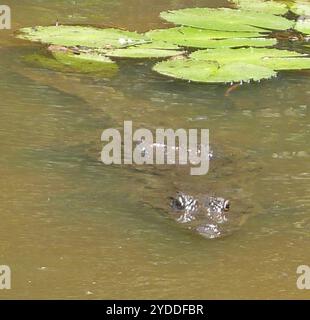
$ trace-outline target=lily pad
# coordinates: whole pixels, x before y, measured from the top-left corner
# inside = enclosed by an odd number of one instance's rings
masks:
[[[73,65],[77,63],[87,64],[92,65],[97,64],[101,66],[101,65],[106,64],[115,64],[112,60],[105,56],[94,53],[82,53],[78,54],[70,53],[56,52],[52,52],[53,56],[59,61],[64,64]]]
[[[262,34],[258,32],[242,32],[237,31],[233,32],[229,31],[220,31],[212,30],[200,29],[189,27],[176,27],[174,28],[153,30],[146,33],[146,36],[155,41],[159,40],[185,47],[204,48],[208,48],[211,44],[214,48],[214,42],[209,40],[237,39],[257,38],[262,36]],[[252,43],[254,43],[254,39],[251,39]]]
[[[151,40],[147,43],[145,43],[140,45],[129,47],[132,48],[136,47],[135,48],[151,49],[155,49],[174,50],[179,50],[180,48],[177,44],[173,44],[173,43],[161,40],[157,40],[153,39],[155,40]]]
[[[291,11],[300,16],[310,16],[310,3],[306,1],[299,1],[297,0],[291,4],[290,9]]]
[[[237,8],[244,10],[246,10],[265,13],[270,14],[280,15],[284,15],[288,10],[288,6],[284,3],[274,1],[252,0],[231,0],[229,1],[235,4]]]
[[[170,57],[183,54],[183,53],[177,45],[171,44],[161,41],[154,41],[154,42],[142,44],[142,45],[127,47],[129,48],[109,50],[104,54],[109,57],[130,58],[159,58]]]
[[[69,53],[58,52],[54,52],[51,56],[47,56],[42,54],[34,54],[26,56],[24,60],[31,65],[52,70],[66,72],[91,73],[96,74],[102,76],[112,76],[116,74],[118,70],[118,65],[106,57],[84,54],[77,55]]]
[[[265,48],[248,48],[230,49],[229,48],[225,49],[200,50],[193,52],[189,57],[196,60],[211,61],[216,61],[221,64],[242,61],[250,63],[254,61],[258,61],[263,60],[267,58],[276,58],[299,57],[306,56],[306,55],[293,51],[285,50],[281,50],[273,48],[269,49]]]
[[[205,61],[215,61],[221,65],[226,65],[231,63],[240,62],[258,65],[270,68],[274,70],[293,70],[310,69],[310,59],[308,55],[304,55],[297,52],[285,50],[261,48],[240,48],[242,49],[208,50],[200,50],[195,52],[190,55],[190,59]]]
[[[295,26],[295,30],[299,31],[300,32],[305,34],[310,35],[310,19],[299,19],[296,24]]]
[[[123,49],[119,49],[111,50],[106,53],[106,56],[110,57],[129,58],[159,58],[170,57],[178,55],[180,55],[184,52],[176,50],[172,50],[151,48],[129,47],[131,48]]]
[[[81,46],[91,48],[120,48],[145,42],[146,40],[144,36],[135,32],[130,32],[112,28],[103,29],[91,27],[77,26],[48,26],[44,27],[24,28],[20,30],[21,32],[18,37],[24,39],[45,43],[70,47],[77,46]]]
[[[300,17],[297,22],[278,16],[288,11],[288,2],[240,0],[231,0],[239,9],[220,8],[216,9],[206,8],[190,8],[172,11],[162,12],[161,17],[180,26],[168,29],[153,30],[143,34],[110,28],[104,29],[82,26],[57,26],[26,28],[22,29],[18,37],[49,44],[49,48],[54,58],[41,59],[40,63],[51,66],[60,62],[63,68],[86,73],[94,73],[117,70],[117,65],[109,58],[162,58],[171,57],[170,60],[157,63],[153,69],[162,74],[172,77],[191,81],[209,83],[255,81],[266,79],[276,76],[276,70],[289,70],[310,69],[310,56],[292,51],[266,48],[276,44],[277,40],[269,37],[271,30],[282,31],[295,27],[299,31],[306,34],[310,34],[310,19],[306,17]],[[307,15],[308,6],[302,1],[298,1],[298,5],[291,6],[291,10],[300,15]],[[192,53],[186,58],[189,53],[182,51],[181,47],[187,47],[203,49]]]
[[[285,58],[268,58],[263,61],[262,65],[266,66],[278,71],[283,70],[301,70],[310,69],[310,58],[300,57],[287,57]]]
[[[207,8],[188,8],[179,10],[163,12],[161,13],[161,17],[166,20],[175,24],[184,25],[198,28],[215,30],[236,31],[253,31],[258,32],[263,30],[260,29],[275,30],[286,30],[291,28],[294,24],[293,22],[285,18],[271,14],[259,12],[253,12],[245,10],[240,10],[224,8],[215,9]]]
[[[178,60],[166,61],[158,63],[154,66],[153,70],[161,74],[171,77],[195,82],[208,83],[222,83],[233,82],[250,81],[252,80],[257,81],[263,79],[269,79],[276,76],[276,72],[269,68],[240,62],[233,63],[222,66],[215,62],[209,61],[200,61],[189,59],[185,60]]]
[[[30,54],[23,57],[23,61],[27,63],[29,65],[35,67],[47,69],[57,71],[64,71],[64,72],[73,70],[69,67],[67,68],[61,63],[52,57],[41,54]]]
[[[276,44],[277,44],[277,40],[272,38],[232,38],[230,39],[217,39],[205,40],[203,46],[205,48],[225,48],[250,47],[265,47],[272,46]]]

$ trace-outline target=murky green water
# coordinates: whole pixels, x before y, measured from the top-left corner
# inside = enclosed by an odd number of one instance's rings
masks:
[[[310,264],[310,149],[309,72],[281,73],[277,79],[244,86],[225,97],[227,87],[220,85],[194,85],[164,78],[150,71],[150,63],[122,62],[119,74],[111,78],[93,78],[76,74],[59,73],[29,66],[21,60],[24,55],[42,50],[41,46],[14,39],[11,31],[0,31],[0,218],[0,263],[12,268],[12,291],[0,291],[0,298],[310,298],[310,293],[296,289],[296,267],[301,264]],[[175,169],[160,170],[102,165],[99,160],[101,131],[110,127],[121,128],[124,120],[132,120],[137,127],[209,128],[211,143],[224,157],[223,161],[216,162],[207,176],[195,177]],[[79,23],[112,25],[140,31],[165,25],[157,16],[161,10],[193,6],[221,6],[225,1],[154,0],[56,1],[33,0],[7,1],[12,9],[14,30],[24,26],[53,24],[57,18],[63,23]],[[169,218],[165,208],[167,197],[179,189],[195,192],[211,192],[232,199],[232,213],[244,215],[244,222],[239,230],[221,240],[209,241],[187,231]]]

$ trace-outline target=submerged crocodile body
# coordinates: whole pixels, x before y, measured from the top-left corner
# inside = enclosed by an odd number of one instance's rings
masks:
[[[171,215],[177,223],[183,224],[187,228],[201,235],[206,238],[211,239],[222,237],[223,235],[227,234],[227,228],[230,222],[230,201],[224,198],[209,194],[197,194],[194,190],[192,196],[186,192],[182,192],[178,191],[174,197],[170,197],[170,202],[165,211],[169,211]],[[155,143],[150,145],[146,145],[144,140],[137,143],[136,147],[140,148],[139,152],[147,159],[154,156],[156,149],[161,149],[166,156],[169,151],[175,152],[176,156],[180,150],[178,146],[173,147],[169,147],[165,144],[161,144]],[[213,150],[208,150],[207,157],[211,162],[219,157],[214,154]],[[201,156],[201,146],[197,146],[196,150],[186,150],[187,154],[196,153],[197,156]],[[181,167],[179,163],[177,163],[177,167]]]
[[[216,146],[213,146],[208,155],[210,161],[220,170],[216,170],[215,174],[208,175],[208,179],[199,176],[193,183],[193,179],[189,179],[188,166],[179,165],[173,166],[153,166],[147,165],[126,167],[130,170],[135,170],[135,177],[140,174],[145,178],[141,187],[142,204],[161,211],[166,216],[173,217],[181,225],[209,239],[218,238],[230,234],[235,227],[234,223],[238,220],[236,230],[245,222],[240,222],[240,215],[251,211],[244,201],[250,194],[248,183],[246,183],[247,189],[240,188],[240,181],[236,182],[234,178],[236,170],[244,170],[244,166],[235,159],[230,152],[218,150]],[[104,92],[101,86],[95,87],[85,87],[80,81],[76,81],[70,76],[64,76],[57,73],[53,74],[54,79],[39,70],[28,69],[22,74],[26,77],[67,93],[74,93],[81,99],[101,111]],[[100,158],[98,146],[92,147],[97,143],[91,142],[89,150],[85,147],[86,153],[85,160],[98,162]],[[230,210],[230,202],[216,195],[227,195],[234,204]],[[141,144],[141,153],[147,157],[148,148]],[[152,144],[153,148],[163,148],[166,155],[167,146]],[[179,190],[183,190],[167,202],[166,194],[173,196]],[[128,105],[124,104],[122,109],[126,115]],[[126,117],[112,114],[116,119]],[[77,146],[75,152],[79,152],[81,147]],[[175,150],[177,154],[179,150],[177,146]],[[201,190],[207,190],[203,195]],[[131,109],[137,108],[134,104]],[[20,68],[19,73],[25,69]],[[111,113],[111,108],[106,111]],[[212,195],[214,190],[216,196]],[[225,188],[229,184],[229,189]]]
[[[165,143],[155,143],[149,144],[143,139],[135,143],[135,147],[138,152],[144,157],[145,161],[153,160],[155,164],[155,156],[157,152],[161,152],[165,156],[167,160],[172,159],[174,160],[176,164],[180,164],[179,154],[184,153],[187,155],[190,160],[190,157],[200,158],[202,161],[202,147],[198,144],[195,149],[190,149],[175,145],[176,146],[169,146]],[[208,161],[214,158],[214,154],[212,150],[208,147],[204,149],[206,152],[206,157]]]

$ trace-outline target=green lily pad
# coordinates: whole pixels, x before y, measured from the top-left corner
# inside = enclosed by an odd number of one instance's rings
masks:
[[[193,52],[189,57],[196,60],[211,61],[216,61],[221,64],[242,61],[250,63],[268,58],[276,58],[297,57],[301,57],[306,55],[293,51],[285,50],[281,50],[273,48],[269,49],[265,48],[247,48],[231,49],[228,48],[224,49],[220,49],[200,50]]]
[[[300,57],[288,57],[286,58],[267,58],[263,61],[262,65],[266,66],[278,71],[283,70],[301,70],[310,69],[310,58]]]
[[[104,64],[115,64],[112,60],[105,56],[94,53],[82,53],[78,54],[70,53],[56,52],[52,52],[53,56],[60,62],[64,64],[71,65],[81,64],[86,65],[90,65],[88,66],[95,65],[101,66]]]
[[[299,1],[297,0],[290,5],[290,10],[296,14],[300,16],[310,16],[310,3],[306,1]]]
[[[150,40],[149,43],[145,43],[140,45],[134,46],[132,47],[147,49],[156,49],[173,50],[180,50],[180,48],[177,44],[173,44],[173,43],[161,40]]]
[[[258,32],[263,30],[260,29],[277,30],[286,30],[291,28],[294,23],[286,18],[267,13],[257,12],[253,12],[245,10],[239,10],[224,8],[215,9],[207,8],[190,8],[178,10],[163,12],[159,15],[164,19],[175,24],[184,25],[198,28],[215,30],[236,31],[253,31]]]
[[[154,70],[164,75],[185,80],[197,82],[219,82],[228,83],[226,82],[258,81],[262,79],[267,79],[276,76],[276,70],[291,70],[310,69],[310,58],[306,55],[291,51],[286,50],[259,48],[242,48],[238,49],[216,49],[200,50],[195,52],[190,55],[190,59],[177,60],[160,62],[154,66]]]
[[[118,67],[110,58],[162,58],[171,57],[170,60],[157,63],[153,69],[161,74],[176,78],[197,82],[210,83],[253,81],[275,77],[277,70],[291,70],[310,69],[310,56],[293,51],[265,48],[276,44],[278,40],[267,37],[272,30],[286,30],[294,27],[299,31],[306,34],[310,34],[310,19],[301,16],[296,23],[278,15],[287,13],[288,7],[287,3],[273,1],[231,0],[240,9],[221,8],[217,9],[205,8],[190,8],[160,13],[162,18],[182,26],[160,30],[153,30],[143,34],[110,28],[104,29],[82,26],[57,26],[26,28],[22,29],[19,38],[50,44],[49,49],[54,58],[31,57],[38,63],[46,67],[62,66],[61,70],[88,73],[95,73],[106,72],[111,75]],[[298,1],[295,5],[291,5],[291,10],[300,15],[307,15],[308,6],[302,1]],[[188,58],[184,58],[186,52],[182,51],[181,47],[188,47],[204,49],[191,53]]]
[[[131,48],[123,49],[119,49],[111,50],[106,53],[106,56],[110,57],[129,58],[159,58],[170,57],[178,55],[180,55],[184,52],[176,50],[172,50],[151,48],[129,47]]]
[[[222,66],[215,62],[209,61],[200,61],[188,59],[186,60],[178,60],[166,61],[158,63],[153,67],[153,70],[163,75],[189,81],[205,83],[225,83],[229,82],[256,81],[263,79],[269,79],[276,76],[276,72],[269,68],[240,62],[233,63]]]
[[[106,57],[98,56],[87,54],[83,54],[77,55],[69,53],[58,52],[54,52],[51,56],[47,56],[42,54],[34,54],[24,57],[24,61],[31,65],[42,68],[58,71],[66,72],[91,73],[96,74],[102,76],[112,76],[116,74],[118,70],[118,65]]]
[[[186,47],[203,48],[214,47],[214,42],[209,40],[237,39],[243,39],[238,41],[248,41],[243,38],[257,38],[263,35],[257,32],[242,32],[234,31],[236,32],[200,29],[189,27],[174,27],[176,28],[154,30],[147,32],[146,36],[155,41],[161,40],[170,43]],[[251,39],[252,43],[255,43],[254,39]],[[266,45],[269,45],[267,40]],[[259,46],[261,43],[259,41]]]
[[[274,1],[252,0],[231,0],[229,1],[235,4],[237,8],[244,10],[246,10],[265,13],[269,14],[284,15],[288,10],[288,6],[284,3]]]
[[[140,45],[135,46],[131,46],[127,48],[121,49],[108,50],[105,55],[109,57],[130,58],[159,58],[170,57],[183,54],[178,45],[173,44],[162,41],[156,41],[152,42],[151,42]]]
[[[232,38],[230,39],[217,39],[205,40],[203,46],[205,48],[225,48],[250,47],[265,47],[272,46],[276,44],[277,44],[277,40],[272,38]]]
[[[301,20],[298,20],[295,26],[295,30],[299,31],[300,32],[305,34],[310,35],[310,19],[303,19],[305,20],[299,19]]]
[[[70,47],[77,46],[82,46],[90,48],[120,48],[145,42],[146,40],[144,36],[135,32],[130,32],[112,28],[102,29],[90,27],[78,26],[48,26],[44,27],[24,28],[20,30],[21,32],[18,36],[19,38],[51,44]]]
[[[220,50],[216,49],[212,50],[200,50],[195,52],[190,55],[190,59],[205,61],[216,61],[220,65],[226,65],[231,63],[240,62],[258,65],[276,70],[293,70],[310,69],[310,59],[308,55],[304,55],[293,51],[275,49],[259,48],[242,48],[240,49],[230,49]]]
[[[52,70],[59,71],[64,71],[64,72],[68,71],[72,71],[72,69],[68,67],[67,69],[62,63],[61,63],[52,57],[41,54],[31,54],[23,57],[23,61],[24,61],[31,66],[36,67]]]

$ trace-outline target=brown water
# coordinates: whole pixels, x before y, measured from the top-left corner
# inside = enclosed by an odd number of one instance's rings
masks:
[[[27,65],[22,59],[24,55],[42,50],[41,46],[15,39],[12,31],[0,31],[0,218],[0,263],[12,268],[12,290],[0,291],[0,298],[251,298],[310,298],[310,293],[296,289],[296,267],[301,264],[310,264],[310,151],[309,72],[281,73],[277,79],[243,86],[225,97],[226,85],[194,85],[164,78],[150,71],[151,63],[122,62],[117,76],[107,79],[55,72]],[[206,177],[194,177],[174,169],[159,171],[152,168],[135,168],[102,165],[98,160],[101,149],[100,136],[103,130],[110,127],[121,128],[123,120],[132,120],[137,127],[209,128],[211,142],[226,158],[215,165]],[[192,6],[225,6],[225,1],[164,0],[58,1],[31,0],[5,1],[12,9],[14,30],[24,26],[53,24],[57,18],[63,23],[77,23],[115,25],[131,30],[143,31],[166,25],[158,17],[159,11]],[[178,189],[189,189],[195,192],[212,192],[231,199],[233,212],[244,214],[244,223],[232,235],[215,241],[206,240],[182,228],[169,218],[165,208],[166,200]]]

